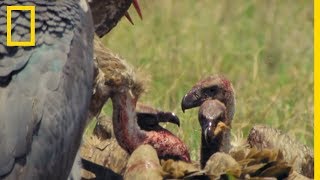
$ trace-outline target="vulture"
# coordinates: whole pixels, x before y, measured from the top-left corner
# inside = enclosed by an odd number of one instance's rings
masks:
[[[171,158],[183,160],[189,162],[190,160],[190,156],[188,150],[186,146],[180,139],[175,136],[169,131],[161,127],[160,126],[154,129],[150,130],[144,130],[140,128],[137,121],[136,106],[138,100],[143,90],[141,83],[138,79],[127,84],[118,84],[121,86],[112,86],[111,93],[111,97],[113,108],[113,113],[112,117],[115,135],[119,145],[123,148],[130,154],[141,144],[148,144],[152,146],[156,149],[157,153],[160,158]],[[132,79],[136,79],[135,77]]]
[[[293,163],[293,169],[299,173],[313,179],[314,173],[314,154],[312,149],[307,146],[296,141],[286,134],[279,130],[267,126],[261,125],[255,125],[250,131],[248,138],[248,142],[251,147],[256,147],[257,149],[270,148],[277,148],[281,150],[286,160]],[[273,138],[269,138],[271,134]]]
[[[93,74],[93,40],[94,32],[92,19],[89,6],[85,0],[62,0],[58,1],[38,0],[2,0],[0,4],[0,12],[1,16],[0,25],[0,123],[1,130],[0,141],[0,179],[67,179],[81,141],[81,136],[83,132],[87,118],[89,104],[92,92]],[[7,46],[5,42],[6,26],[5,16],[7,7],[12,5],[27,5],[36,6],[35,19],[35,46]],[[30,17],[30,11],[13,11],[12,16],[12,41],[29,41]]]
[[[94,53],[93,57],[94,63],[94,70],[93,93],[92,98],[90,102],[90,106],[88,118],[88,121],[97,116],[98,116],[104,104],[106,103],[110,96],[110,87],[104,84],[104,80],[105,78],[101,68],[102,66],[106,69],[107,67],[103,63],[106,61],[111,61],[116,63],[111,63],[107,64],[112,66],[107,70],[111,72],[107,75],[117,75],[120,73],[128,73],[126,72],[119,72],[111,73],[114,65],[117,65],[119,57],[116,55],[109,49],[104,46],[100,38],[107,34],[111,29],[115,26],[122,16],[126,15],[127,19],[132,23],[131,17],[129,15],[127,11],[131,4],[132,3],[138,14],[142,19],[142,16],[138,1],[139,0],[90,0],[89,4],[92,11],[95,28],[94,45]],[[118,78],[114,76],[110,78],[113,79]]]
[[[114,132],[113,130],[112,119],[104,115],[100,115],[98,119],[97,123],[93,131],[93,134],[86,137],[85,136],[80,150],[82,159],[86,162],[83,163],[83,169],[89,171],[95,175],[89,173],[84,170],[83,177],[90,180],[94,175],[97,179],[110,178],[113,176],[121,177],[124,173],[125,168],[129,158],[129,154],[125,150],[120,147],[115,138]],[[165,112],[157,110],[145,105],[138,104],[137,109],[137,113],[138,123],[141,129],[146,130],[150,130],[160,128],[159,122],[169,122],[179,124],[179,120],[177,116],[170,112]],[[105,168],[97,167],[97,165],[103,166]]]
[[[104,5],[105,9],[99,12],[104,17],[99,21],[93,20],[89,6],[86,0],[1,0],[0,5],[0,103],[0,125],[1,129],[0,144],[0,179],[64,179],[68,177],[81,141],[82,134],[88,118],[88,110],[93,89],[94,64],[93,59],[93,40],[95,31],[101,36],[105,34],[115,25],[118,20],[118,13],[111,13],[118,10],[114,3],[127,4],[120,10],[125,12],[132,2],[131,0],[105,0],[104,3],[110,2],[113,8]],[[28,5],[35,6],[35,46],[7,46],[6,39],[3,35],[7,33],[5,16],[7,12],[6,7],[11,5],[18,6]],[[11,21],[12,41],[30,41],[30,11],[13,11]],[[105,23],[111,23],[105,31],[99,31],[101,27],[105,28]],[[101,3],[103,1],[96,0],[90,4]]]
[[[159,123],[163,123],[167,122],[175,124],[178,126],[180,126],[180,121],[178,117],[172,112],[167,112],[156,109],[147,105],[141,104],[142,103],[137,103],[137,121],[140,128],[144,130],[149,131],[157,129],[159,129],[162,127],[159,127]]]
[[[203,103],[199,109],[198,117],[201,128],[201,141],[200,160],[200,164],[203,169],[211,155],[217,152],[228,152],[231,148],[230,137],[230,133],[231,121],[226,118],[226,108],[220,101],[216,100],[208,100]]]
[[[283,178],[288,177],[292,168],[289,163],[284,160],[283,153],[271,148],[264,148],[260,150],[254,148],[250,148],[246,143],[230,142],[230,138],[231,134],[230,130],[231,124],[231,120],[226,119],[226,108],[223,103],[215,99],[210,99],[203,102],[199,109],[198,116],[202,134],[201,135],[201,156],[200,163],[206,175],[216,177],[220,177],[227,173],[238,178],[255,177],[270,177]],[[237,146],[233,146],[230,144],[237,144]]]
[[[123,174],[129,151],[125,150],[125,151],[117,144],[117,140],[113,132],[117,132],[117,130],[113,131],[113,128],[116,128],[114,124],[105,117],[99,117],[100,112],[109,97],[113,97],[115,93],[123,92],[123,90],[129,89],[134,92],[142,92],[143,88],[141,85],[145,83],[140,82],[138,76],[130,66],[120,57],[112,52],[104,46],[98,37],[95,37],[94,46],[94,57],[96,65],[95,71],[94,92],[91,102],[90,109],[91,117],[98,116],[98,122],[94,130],[93,135],[89,135],[89,139],[85,137],[81,150],[81,156],[84,161],[88,161],[108,168],[119,174]],[[178,159],[182,158],[186,160],[190,159],[188,151],[182,141],[159,125],[160,122],[168,122],[173,123],[179,126],[180,123],[178,117],[174,114],[170,112],[166,112],[155,109],[137,102],[137,107],[131,112],[136,114],[136,120],[128,118],[129,124],[134,123],[138,130],[144,133],[153,135],[153,137],[147,137],[146,141],[152,142],[154,146],[158,146],[159,151],[169,145],[168,149],[161,153],[167,155],[162,157],[165,158],[175,157],[178,153],[171,152],[170,147],[174,143],[181,148],[181,153],[184,153],[184,156],[177,156]],[[84,167],[84,169],[91,171],[97,176],[97,174],[106,177],[107,175],[100,172],[95,172],[94,168],[90,167],[89,168]],[[137,137],[133,136],[127,136],[125,140],[129,141]],[[160,138],[159,143],[164,143],[159,146],[155,142],[156,138]],[[128,128],[125,122],[121,128]],[[120,108],[115,106],[113,102],[114,108]],[[161,140],[164,134],[165,138]],[[126,108],[127,106],[120,106]],[[99,167],[96,168],[104,170]],[[174,147],[173,150],[177,151]]]
[[[203,167],[212,154],[216,152],[236,153],[236,148],[231,146],[230,137],[230,132],[231,124],[235,110],[235,97],[233,87],[229,80],[222,76],[210,76],[198,82],[183,98],[181,105],[183,110],[200,106],[198,118],[202,129],[201,166]],[[255,125],[250,132],[247,141],[247,146],[261,150],[268,148],[273,149],[278,149],[286,162],[292,163],[293,170],[301,174],[311,178],[313,177],[313,151],[308,147],[294,140],[284,133],[278,130],[262,125]]]

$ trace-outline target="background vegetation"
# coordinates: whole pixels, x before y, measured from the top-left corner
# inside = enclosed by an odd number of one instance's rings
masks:
[[[200,135],[200,128],[197,118],[197,109],[190,110],[183,114],[180,108],[180,103],[183,96],[198,80],[213,74],[223,74],[231,80],[235,88],[237,101],[235,118],[233,122],[233,133],[243,132],[244,138],[254,124],[267,124],[281,129],[302,142],[313,147],[313,17],[313,1],[270,0],[266,1],[250,0],[225,1],[211,0],[164,0],[158,1],[140,0],[144,18],[142,22],[131,8],[130,13],[135,23],[134,27],[124,18],[118,25],[104,40],[107,47],[118,53],[127,60],[135,67],[141,69],[150,75],[151,79],[147,93],[142,97],[141,101],[158,108],[175,111],[181,120],[181,128],[170,125],[164,125],[184,140],[190,149],[193,161],[199,158]],[[104,110],[110,113],[110,102]]]

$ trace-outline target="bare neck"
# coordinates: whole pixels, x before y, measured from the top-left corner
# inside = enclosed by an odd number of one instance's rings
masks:
[[[225,104],[227,111],[227,119],[231,121],[232,121],[233,118],[235,113],[235,105],[236,101],[235,100],[234,93],[232,93],[228,95],[223,102]]]
[[[218,135],[208,144],[205,140],[204,133],[201,134],[201,155],[200,160],[201,168],[204,168],[206,163],[213,154],[217,152],[224,152],[228,153],[231,148],[230,139],[230,130],[228,130]]]
[[[134,149],[136,149],[138,145],[142,143],[146,137],[145,131],[141,130],[139,126],[138,127],[136,112],[135,113],[137,99],[132,97],[129,93],[117,93],[111,97],[113,105],[113,125],[116,138],[120,146],[126,150],[127,152],[132,153]]]

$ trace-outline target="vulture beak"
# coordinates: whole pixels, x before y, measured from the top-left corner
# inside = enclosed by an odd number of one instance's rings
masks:
[[[220,135],[225,131],[230,129],[229,125],[228,127],[224,122],[219,121],[217,125],[216,126],[215,128],[214,123],[210,122],[209,123],[207,127],[204,127],[205,131],[204,129],[205,140],[207,144],[209,144]]]
[[[151,113],[145,112],[137,112],[138,123],[140,122],[146,124],[153,125],[157,125],[160,123],[167,122],[175,124],[179,126],[180,126],[180,121],[178,117],[174,113],[170,112],[165,112],[159,111],[161,112],[155,113],[149,112]]]
[[[181,108],[184,113],[186,109],[189,109],[200,106],[201,105],[203,101],[201,96],[201,92],[200,88],[192,88],[183,98],[181,104]]]
[[[212,143],[213,142],[217,141],[221,138],[225,131],[227,131],[230,129],[229,124],[230,124],[228,120],[226,118],[226,108],[223,103],[217,100],[208,100],[204,102],[203,102],[199,109],[198,115],[198,119],[200,124],[205,141],[208,145]]]
[[[174,114],[176,113],[168,112],[163,112],[159,113],[159,122],[169,122],[175,124],[180,127],[180,119],[178,118],[179,117]]]
[[[139,0],[133,0],[132,3],[141,20],[143,19],[140,7],[138,1]],[[130,16],[128,12],[127,13],[126,11],[125,16],[132,25],[134,25],[134,24],[131,17]]]

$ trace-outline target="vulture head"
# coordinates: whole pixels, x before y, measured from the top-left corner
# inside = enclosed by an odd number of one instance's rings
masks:
[[[205,142],[208,144],[211,144],[220,138],[225,131],[230,129],[231,123],[226,117],[226,108],[220,101],[214,100],[207,100],[201,105],[199,110],[198,115],[199,122],[201,127]]]
[[[202,168],[213,153],[217,152],[227,152],[231,149],[230,138],[230,134],[231,122],[233,118],[235,110],[235,96],[233,86],[229,80],[222,76],[210,76],[202,80],[201,80],[192,87],[183,98],[181,104],[182,111],[192,108],[196,107],[200,107],[198,115],[199,122],[202,130],[201,137],[201,157],[200,161]]]
[[[175,124],[178,126],[180,126],[180,121],[178,117],[172,112],[168,112],[159,110],[146,105],[144,105],[140,103],[138,103],[136,113],[138,121],[138,124],[142,130],[150,131],[153,130],[161,128],[162,127],[158,124],[160,123],[167,122]]]
[[[182,110],[184,111],[191,108],[198,107],[207,100],[214,99],[221,101],[226,107],[227,111],[227,117],[230,121],[233,118],[235,110],[235,95],[233,87],[230,81],[224,77],[222,76],[210,76],[206,78],[202,80],[201,80],[192,87],[183,98],[181,105]]]
[[[208,100],[203,102],[199,109],[198,116],[199,121],[201,128],[201,157],[200,161],[201,167],[204,167],[207,161],[211,155],[217,152],[228,152],[231,147],[230,142],[230,133],[231,121],[227,119],[226,112],[226,108],[223,103],[217,100]]]

